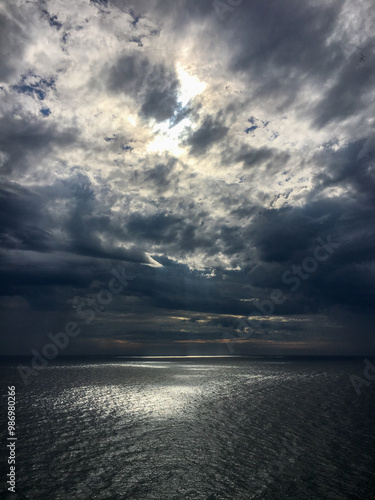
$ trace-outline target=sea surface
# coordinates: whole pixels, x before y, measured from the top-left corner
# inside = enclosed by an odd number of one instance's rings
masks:
[[[358,396],[350,380],[352,374],[363,378],[364,359],[346,360],[310,360],[223,358],[198,358],[119,358],[108,360],[59,360],[42,370],[25,386],[16,369],[18,362],[4,361],[0,364],[1,386],[1,498],[41,500],[76,499],[198,500],[287,499],[352,499],[375,500],[375,380],[362,387]],[[16,386],[17,429],[16,464],[16,494],[7,492],[6,476],[8,472],[6,410],[8,384]]]

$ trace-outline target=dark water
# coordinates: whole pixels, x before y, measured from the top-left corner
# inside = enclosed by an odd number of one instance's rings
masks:
[[[195,358],[186,360],[122,360],[95,362],[61,362],[41,370],[30,386],[25,386],[10,363],[1,365],[2,399],[2,433],[1,498],[25,499],[156,499],[161,500],[178,499],[205,500],[232,499],[354,499],[369,500],[375,498],[375,381],[363,388],[361,395],[357,395],[349,379],[352,374],[363,376],[363,360],[347,361],[299,361]],[[6,494],[6,387],[13,384],[17,387],[17,461],[16,468],[17,494]]]

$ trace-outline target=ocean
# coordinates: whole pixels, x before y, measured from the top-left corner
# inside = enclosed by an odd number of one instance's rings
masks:
[[[190,358],[133,358],[59,360],[40,370],[28,386],[24,385],[16,369],[20,361],[3,360],[0,366],[2,405],[1,415],[2,449],[1,472],[1,498],[29,500],[96,499],[175,500],[310,499],[350,499],[375,500],[375,381],[362,385],[359,395],[352,384],[351,375],[363,377],[364,360],[356,359],[220,358]],[[13,385],[16,393],[16,493],[8,492],[7,403],[8,386]]]

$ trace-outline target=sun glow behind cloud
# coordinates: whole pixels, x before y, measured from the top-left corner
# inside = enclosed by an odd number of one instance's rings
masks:
[[[179,101],[183,107],[194,97],[200,94],[204,91],[207,86],[205,82],[201,82],[197,77],[189,74],[182,66],[178,61],[176,69],[180,82],[180,92]]]
[[[154,132],[156,135],[155,139],[150,143],[148,144],[147,149],[150,152],[160,153],[167,151],[177,157],[182,156],[183,150],[179,145],[179,137],[184,128],[190,125],[191,123],[189,119],[184,119],[176,125],[172,127],[170,125],[170,120],[165,121],[160,124],[154,126]]]
[[[147,149],[150,152],[161,153],[167,151],[177,157],[181,156],[184,151],[180,146],[180,136],[184,129],[193,125],[189,118],[186,118],[173,125],[171,120],[166,120],[160,124],[154,125],[153,130],[156,136],[153,141],[148,144]],[[178,102],[182,109],[195,97],[203,92],[207,86],[205,82],[201,82],[197,77],[188,73],[178,61],[176,69],[180,83],[180,88]]]

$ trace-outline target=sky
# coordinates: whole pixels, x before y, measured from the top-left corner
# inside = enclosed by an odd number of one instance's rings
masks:
[[[29,0],[5,0],[0,3],[0,245],[0,353],[10,355],[49,352],[45,346],[54,338],[60,354],[178,355],[375,354],[375,166],[374,162],[375,74],[375,13],[372,0],[222,0]]]

